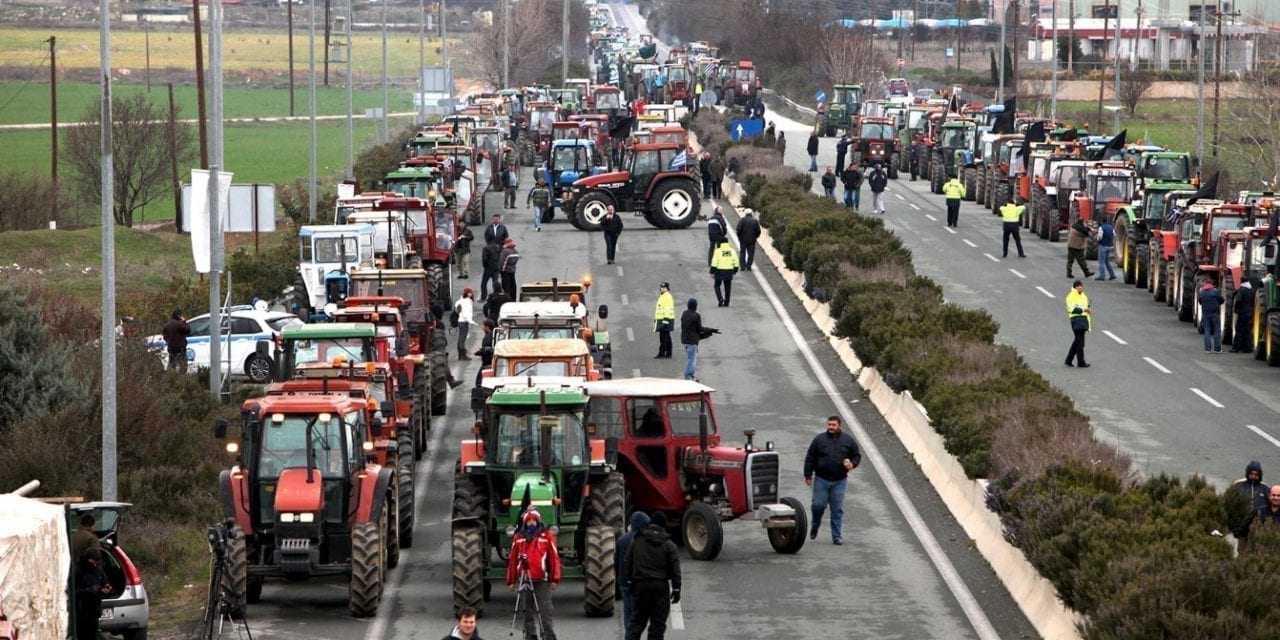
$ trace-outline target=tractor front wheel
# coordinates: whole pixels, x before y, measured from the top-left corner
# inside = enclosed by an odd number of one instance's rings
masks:
[[[584,608],[587,617],[609,617],[613,615],[616,585],[615,564],[616,532],[609,525],[587,526],[585,536],[585,555],[583,565],[585,582],[584,593]]]
[[[447,265],[442,263],[434,262],[426,265],[425,268],[430,289],[431,300],[437,302],[444,304],[448,304],[452,299],[451,294],[451,283],[449,275],[449,269]]]
[[[574,214],[570,220],[575,228],[585,231],[599,231],[602,227],[602,223],[607,213],[607,208],[614,203],[609,196],[601,192],[588,192],[578,199]]]
[[[795,554],[803,547],[808,529],[807,515],[801,502],[793,497],[785,497],[780,501],[795,511],[794,525],[790,528],[771,528],[766,531],[771,545],[776,552],[782,554]]]
[[[483,538],[481,528],[473,526],[455,526],[452,535],[452,580],[453,602],[455,614],[463,608],[470,608],[482,612],[484,603],[484,572],[485,564]]]
[[[414,507],[416,500],[415,478],[416,473],[413,436],[407,429],[397,433],[397,466],[398,514],[399,548],[410,548],[413,543],[413,532],[415,521]]]
[[[625,483],[622,474],[614,471],[598,484],[593,484],[588,500],[588,507],[590,514],[589,524],[607,526],[620,536],[624,531],[626,524]]]
[[[688,228],[697,219],[700,209],[700,200],[697,188],[692,181],[681,179],[667,179],[657,186],[648,205],[657,226],[664,229]]]
[[[697,560],[709,561],[715,559],[720,553],[723,543],[723,531],[719,515],[714,508],[704,502],[693,502],[682,517],[682,537],[691,557]]]
[[[430,403],[431,415],[436,416],[443,415],[447,412],[448,396],[448,357],[447,352],[433,350],[429,356],[431,384],[431,398]]]
[[[384,554],[385,550],[381,528],[385,520],[364,522],[355,525],[352,530],[351,541],[351,573],[349,587],[349,605],[352,615],[359,618],[375,616],[382,594],[385,575]]]
[[[221,586],[226,595],[231,613],[237,617],[243,617],[247,600],[248,582],[248,556],[244,531],[237,526],[233,526],[227,544],[225,566],[221,578]]]

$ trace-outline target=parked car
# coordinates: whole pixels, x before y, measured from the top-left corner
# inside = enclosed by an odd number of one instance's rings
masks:
[[[260,310],[246,305],[230,307],[223,317],[224,350],[223,361],[231,363],[228,372],[231,376],[248,378],[252,382],[260,384],[270,381],[273,364],[270,357],[257,353],[256,348],[258,340],[272,340],[285,327],[304,323],[293,313]],[[191,331],[187,350],[188,372],[194,373],[202,368],[209,369],[209,315],[205,314],[188,320]],[[159,353],[167,366],[167,349],[162,335],[157,334],[147,337],[146,344],[148,348]]]
[[[120,636],[125,640],[146,640],[149,621],[149,599],[140,573],[120,544],[118,538],[118,525],[124,512],[130,507],[130,503],[110,502],[91,502],[67,505],[68,513],[73,528],[84,513],[93,514],[95,522],[94,529],[100,540],[103,551],[103,565],[111,590],[103,599],[99,629],[104,632]]]

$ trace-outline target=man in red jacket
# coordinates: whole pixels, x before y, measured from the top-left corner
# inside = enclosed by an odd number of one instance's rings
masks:
[[[553,627],[553,608],[551,592],[557,588],[562,579],[562,568],[553,533],[543,525],[539,512],[533,507],[529,507],[522,516],[521,526],[514,536],[507,567],[506,581],[510,589],[516,591],[518,611],[523,612],[525,640],[555,640],[556,636]]]

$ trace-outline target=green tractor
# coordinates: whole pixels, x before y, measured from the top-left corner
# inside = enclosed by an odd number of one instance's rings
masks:
[[[1150,252],[1151,230],[1161,228],[1165,218],[1165,195],[1175,191],[1193,191],[1197,188],[1189,182],[1169,181],[1148,181],[1143,192],[1142,200],[1120,209],[1115,217],[1115,243],[1117,250],[1116,259],[1122,269],[1124,283],[1144,288],[1148,285],[1148,270],[1150,266]]]
[[[929,172],[930,188],[932,192],[938,194],[942,193],[942,186],[947,180],[958,176],[956,154],[970,148],[973,144],[977,131],[976,122],[970,119],[952,117],[942,123],[938,140],[932,147],[929,160],[930,164]]]
[[[836,136],[842,131],[849,131],[852,118],[859,113],[863,99],[863,87],[859,84],[836,84],[833,88],[833,93],[830,103],[826,109],[823,118],[823,136]]]
[[[453,602],[456,611],[468,606],[480,612],[491,595],[493,582],[504,583],[507,557],[521,512],[530,507],[538,509],[545,524],[555,531],[565,579],[584,580],[584,612],[593,618],[613,615],[615,584],[614,560],[616,539],[625,526],[625,489],[623,477],[606,460],[604,440],[595,438],[586,420],[588,396],[579,379],[487,378],[473,400],[479,415],[473,439],[463,440],[455,472],[452,517],[452,556]]]

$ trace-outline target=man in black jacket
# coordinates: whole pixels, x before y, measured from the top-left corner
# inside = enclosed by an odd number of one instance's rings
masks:
[[[887,187],[888,180],[887,175],[882,165],[878,163],[873,166],[867,179],[868,184],[872,192],[874,212],[880,215],[885,214],[884,193]]]
[[[736,230],[740,243],[742,271],[751,271],[757,242],[762,230],[758,221],[749,209],[739,221]]]
[[[818,168],[817,163],[817,158],[819,151],[819,138],[816,131],[811,133],[808,140],[806,149],[811,161],[808,171],[811,172],[817,172]]]
[[[165,324],[162,330],[162,335],[165,342],[168,359],[167,369],[186,373],[188,365],[187,356],[187,338],[191,333],[189,325],[179,309],[175,309],[171,315],[171,319]]]
[[[851,141],[847,132],[840,137],[836,147],[836,156],[835,173],[839,175],[844,173],[845,166],[845,162],[849,145]]]
[[[831,528],[833,545],[842,545],[842,529],[843,505],[848,473],[859,465],[861,457],[857,443],[852,437],[842,431],[842,422],[839,416],[834,415],[827,418],[826,431],[817,435],[811,443],[806,454],[803,470],[805,484],[813,488],[811,508],[812,525],[810,531],[810,539],[816,539],[824,512],[829,504],[831,511]]]
[[[487,240],[482,253],[482,277],[479,289],[481,301],[485,301],[489,296],[489,283],[493,282],[493,290],[498,292],[502,288],[499,274],[502,244],[493,240]]]
[[[1233,308],[1235,323],[1231,353],[1248,352],[1247,346],[1255,303],[1254,294],[1251,283],[1246,279],[1234,293]]]
[[[690,298],[687,303],[687,308],[681,317],[681,341],[685,348],[686,354],[686,365],[683,378],[694,381],[700,341],[720,332],[716,329],[702,326],[701,317],[697,310],[698,304],[696,298]]]
[[[626,640],[638,640],[648,626],[648,640],[663,640],[671,604],[680,602],[681,593],[681,574],[677,549],[666,531],[666,517],[658,511],[636,537],[623,563],[623,576],[630,583],[635,599],[635,611],[626,631]]]
[[[615,208],[613,205],[608,205],[605,217],[602,222],[602,229],[606,246],[606,255],[608,264],[614,264],[617,244],[624,227],[623,222],[620,216],[616,215]]]
[[[489,225],[485,229],[484,237],[486,244],[496,241],[501,247],[509,236],[508,229],[502,222],[502,217],[498,214],[494,214]]]
[[[719,206],[715,206],[713,214],[707,224],[707,229],[709,244],[707,260],[709,266],[715,248],[727,239],[727,223]]]
[[[698,166],[701,179],[703,193],[702,195],[704,199],[709,199],[713,197],[712,184],[711,158],[710,153],[705,151],[699,156]]]

